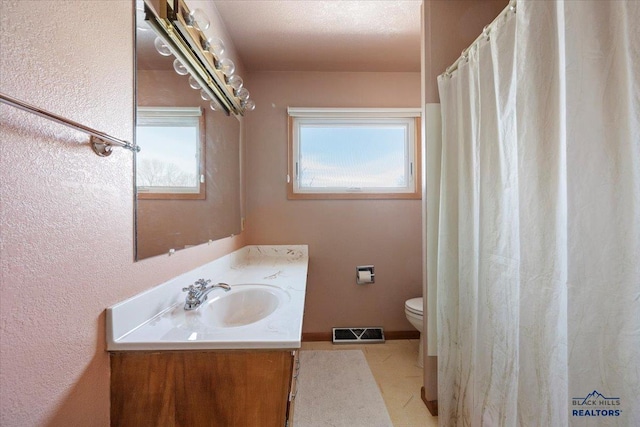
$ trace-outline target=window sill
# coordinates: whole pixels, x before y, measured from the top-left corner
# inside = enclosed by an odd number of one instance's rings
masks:
[[[363,199],[372,200],[422,200],[421,194],[416,192],[412,193],[293,193],[290,185],[287,196],[288,200],[359,200]]]

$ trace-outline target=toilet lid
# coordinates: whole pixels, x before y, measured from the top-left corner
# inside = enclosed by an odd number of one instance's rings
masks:
[[[405,302],[405,305],[406,309],[416,314],[422,315],[423,313],[423,297],[419,297],[417,298],[410,299]]]

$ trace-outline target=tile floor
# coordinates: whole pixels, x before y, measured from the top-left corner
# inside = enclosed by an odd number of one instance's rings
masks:
[[[423,402],[420,395],[423,382],[423,369],[417,366],[418,340],[389,340],[384,343],[372,344],[343,344],[335,345],[331,342],[303,342],[300,350],[339,350],[358,349],[363,351],[386,405],[394,427],[437,427],[437,417],[432,417]]]

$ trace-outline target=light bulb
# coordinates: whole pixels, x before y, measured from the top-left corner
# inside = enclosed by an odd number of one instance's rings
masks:
[[[200,95],[203,100],[207,101],[211,101],[212,99],[210,95],[204,90],[201,90]]]
[[[235,65],[231,59],[227,58],[224,58],[219,61],[218,60],[217,68],[220,69],[225,76],[229,77],[234,73],[235,69]]]
[[[189,18],[187,21],[188,24],[197,28],[202,31],[207,30],[210,26],[210,22],[208,17],[204,11],[200,9],[195,9],[189,13],[190,20]]]
[[[189,79],[189,83],[190,87],[197,90],[201,89],[201,86],[193,76],[190,76]]]
[[[255,102],[251,99],[246,100],[248,101],[243,102],[242,106],[243,106],[245,111],[253,111],[255,108]]]
[[[243,86],[243,80],[240,76],[236,75],[233,75],[227,79],[227,82],[236,92],[240,90]]]
[[[237,92],[236,96],[242,101],[247,101],[249,98],[250,94],[248,90],[244,87]]]
[[[221,39],[214,37],[210,37],[205,39],[201,37],[201,45],[202,49],[211,53],[216,59],[220,58],[225,50],[225,46]]]
[[[215,37],[211,37],[207,39],[208,47],[208,49],[212,54],[218,58],[222,57],[221,56],[225,51],[225,46],[223,42],[220,38]]]
[[[173,63],[174,70],[175,70],[177,74],[182,75],[186,75],[189,73],[187,68],[183,65],[181,61],[177,59],[175,59]]]
[[[163,55],[164,56],[168,56],[172,55],[172,52],[160,37],[156,37],[154,41],[154,45],[159,54]]]
[[[213,100],[210,102],[210,106],[211,110],[216,111],[220,111],[221,109],[220,105],[214,101]]]

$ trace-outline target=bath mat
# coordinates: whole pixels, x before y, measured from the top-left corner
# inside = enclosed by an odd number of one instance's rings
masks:
[[[362,351],[358,350],[342,350],[340,351],[300,351],[300,370],[298,378],[298,391],[295,401],[294,418],[293,427],[393,427],[381,394]]]

